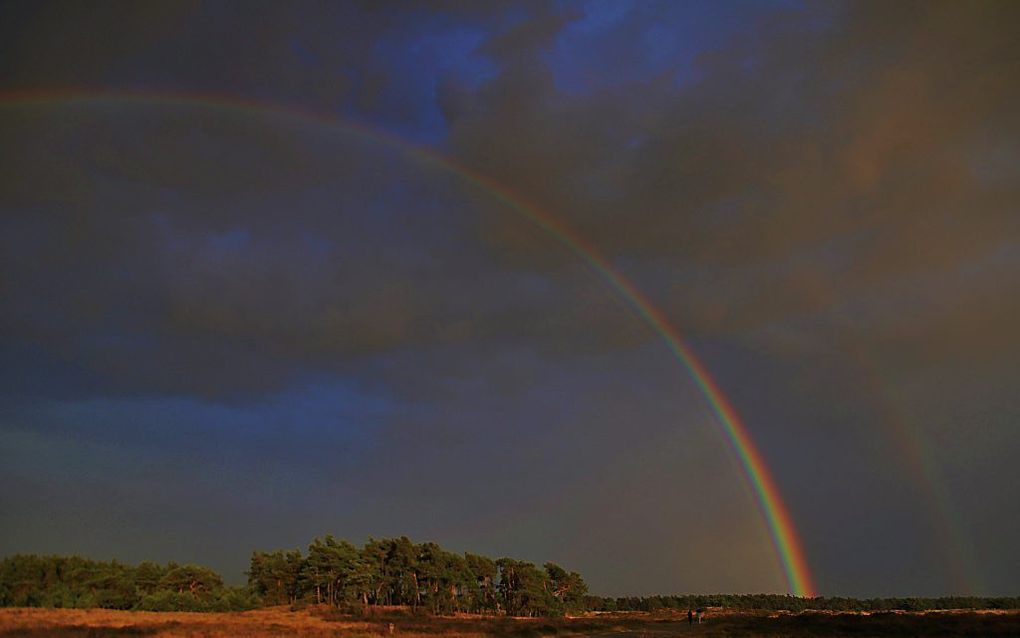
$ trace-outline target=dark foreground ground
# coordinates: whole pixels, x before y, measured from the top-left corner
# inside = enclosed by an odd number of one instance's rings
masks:
[[[291,610],[278,608],[236,613],[138,612],[103,610],[0,609],[0,636],[75,638],[108,638],[130,636],[157,636],[163,638],[215,638],[231,636],[258,638],[290,636],[364,638],[475,638],[540,638],[589,636],[595,638],[768,637],[851,636],[857,638],[892,636],[1020,636],[1020,613],[984,612],[875,613],[871,614],[802,613],[771,615],[718,610],[710,612],[702,624],[688,625],[685,615],[662,616],[632,613],[561,619],[516,619],[481,617],[436,618],[401,615],[355,618],[324,609]]]

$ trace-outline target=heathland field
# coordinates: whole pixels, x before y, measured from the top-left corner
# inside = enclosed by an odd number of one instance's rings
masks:
[[[261,638],[289,636],[371,638],[537,638],[556,636],[591,636],[599,638],[670,638],[682,636],[747,637],[853,636],[859,638],[886,636],[1020,636],[1020,613],[1013,611],[961,611],[856,613],[806,612],[795,614],[709,610],[702,624],[688,624],[685,614],[593,614],[575,618],[535,619],[459,615],[455,617],[418,616],[395,609],[364,617],[344,615],[328,607],[311,607],[293,611],[285,606],[242,612],[211,613],[126,611],[97,609],[60,609],[14,608],[0,609],[0,636],[72,638],[101,638],[125,636],[156,636],[164,638],[210,638],[234,636]]]

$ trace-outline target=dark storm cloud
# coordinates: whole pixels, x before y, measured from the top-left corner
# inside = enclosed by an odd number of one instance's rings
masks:
[[[134,391],[179,392],[220,395],[283,387],[314,369],[340,371],[369,355],[466,340],[482,348],[487,340],[544,341],[548,350],[563,349],[567,343],[614,334],[614,342],[631,341],[643,332],[582,266],[574,264],[557,273],[509,270],[474,241],[483,214],[514,215],[478,209],[474,202],[489,195],[469,191],[463,178],[411,160],[363,136],[280,117],[197,106],[181,108],[158,103],[7,107],[5,165],[22,166],[5,173],[8,214],[5,219],[5,323],[7,336],[35,343]],[[519,227],[550,250],[563,250],[519,221]],[[52,177],[48,158],[71,154]]]
[[[629,306],[567,248],[468,180],[359,134],[280,114],[138,100],[0,106],[0,317],[3,377],[4,510],[18,513],[5,547],[44,537],[47,551],[109,552],[120,544],[139,558],[192,556],[239,575],[237,549],[188,541],[217,519],[255,546],[292,545],[327,529],[351,536],[406,533],[473,550],[576,561],[601,592],[783,589],[754,502],[688,378]],[[911,415],[975,532],[990,592],[1015,586],[1015,574],[990,564],[1016,556],[1006,537],[1020,522],[1009,509],[1010,457],[1020,452],[1009,433],[1017,339],[1020,61],[1016,43],[1017,8],[1009,3],[814,4],[794,9],[725,10],[693,4],[400,3],[9,5],[0,10],[0,85],[4,91],[127,90],[223,95],[337,115],[432,145],[578,231],[651,296],[706,359],[775,467],[821,580],[837,594],[944,593],[958,588],[924,505],[889,436],[890,414]],[[90,517],[83,502],[104,515],[69,549],[49,521],[75,526]],[[294,522],[257,525],[267,508]],[[195,474],[174,482],[189,461]],[[117,493],[121,510],[102,503]]]
[[[1012,30],[1018,19],[1011,5],[986,3],[975,5],[900,5],[890,12],[877,5],[857,4],[843,8],[834,26],[820,29],[812,14],[783,17],[699,60],[702,78],[695,86],[677,87],[667,78],[619,87],[609,84],[582,95],[563,95],[542,65],[505,61],[508,71],[483,87],[469,111],[450,110],[452,147],[468,161],[532,197],[637,273],[647,264],[647,280],[683,326],[700,331],[742,331],[797,316],[827,311],[847,298],[864,299],[889,282],[928,277],[942,280],[1009,247],[1018,234],[1016,173],[1002,166],[992,175],[978,167],[1016,144],[1020,122],[1015,113],[1020,73]],[[1008,305],[966,306],[972,327],[1010,315]],[[944,342],[925,335],[928,319],[914,314],[912,327],[920,340]],[[945,286],[940,294],[956,299],[967,296],[967,289]],[[672,267],[674,284],[661,272]],[[1000,295],[1003,305],[1016,295]]]
[[[351,357],[433,342],[513,333],[521,337],[605,301],[598,298],[549,309],[550,276],[508,273],[479,250],[451,250],[480,212],[444,212],[462,206],[464,183],[439,174],[442,189],[455,192],[452,200],[435,191],[437,176],[358,136],[274,117],[195,107],[137,104],[62,105],[8,109],[3,164],[20,168],[3,174],[8,236],[6,330],[113,379],[131,391],[192,392],[215,395],[281,387],[300,377],[305,365],[333,370]],[[218,93],[287,103],[296,94],[322,112],[349,108],[393,121],[387,103],[423,104],[400,88],[400,72],[374,42],[431,26],[469,31],[456,11],[393,10],[334,4],[309,23],[290,12],[203,12],[188,6],[152,15],[146,10],[89,14],[84,21],[117,26],[111,39],[74,31],[65,47],[51,43],[83,9],[74,6],[37,15],[25,7],[13,7],[19,37],[9,40],[17,66],[8,79],[10,89],[89,86]],[[349,105],[288,85],[307,73],[308,84],[318,86],[345,72],[359,78]],[[95,50],[68,69],[61,60],[81,48]],[[508,293],[540,298],[541,307]],[[146,83],[133,76],[133,67],[145,71]],[[465,16],[493,18],[469,9]],[[156,28],[150,40],[136,36]],[[39,289],[54,292],[38,300]],[[164,28],[176,36],[160,38]]]
[[[60,2],[37,8],[28,3],[9,3],[5,23],[5,84],[15,88],[36,88],[40,86],[166,89],[180,90],[185,82],[188,91],[254,95],[271,89],[290,90],[312,103],[334,106],[344,97],[349,81],[343,67],[368,46],[379,29],[360,29],[349,21],[361,15],[346,5],[324,5],[317,8],[322,20],[308,22],[267,2],[245,8],[228,4],[203,8],[200,3],[180,2],[149,6],[120,1],[93,7],[73,2]],[[316,43],[296,48],[292,43],[303,34],[319,40],[327,36],[329,28],[346,23],[341,44],[330,47],[332,73],[326,75],[316,64],[319,55]]]

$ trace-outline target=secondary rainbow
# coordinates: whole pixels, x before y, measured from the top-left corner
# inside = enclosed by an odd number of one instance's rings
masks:
[[[134,103],[251,111],[293,118],[354,133],[393,147],[413,158],[438,166],[459,176],[491,195],[553,237],[602,276],[663,340],[674,356],[685,368],[705,398],[748,478],[767,525],[790,591],[797,596],[814,597],[816,592],[804,551],[793,521],[771,472],[734,407],[729,402],[707,369],[660,310],[636,286],[590,243],[564,224],[506,187],[431,149],[414,144],[394,135],[336,117],[289,106],[250,101],[218,95],[144,92],[98,92],[87,88],[40,92],[17,92],[0,94],[0,105],[17,106],[43,106],[47,104],[73,104]]]
[[[966,595],[974,595],[985,588],[976,566],[973,543],[969,536],[946,488],[930,444],[914,417],[895,396],[896,381],[888,377],[878,362],[876,353],[862,344],[849,350],[847,358],[863,372],[860,376],[869,387],[873,396],[880,400],[877,407],[883,411],[883,422],[898,448],[902,459],[931,514],[934,536],[939,538],[944,551],[941,561],[951,571],[959,590]]]

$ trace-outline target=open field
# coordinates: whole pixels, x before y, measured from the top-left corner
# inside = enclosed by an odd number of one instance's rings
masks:
[[[149,612],[103,610],[0,608],[0,636],[75,638],[110,638],[124,636],[157,636],[163,638],[214,638],[232,636],[259,638],[290,636],[372,638],[389,636],[391,622],[395,638],[485,638],[489,637],[534,638],[553,636],[590,636],[598,638],[669,638],[682,636],[741,637],[855,636],[859,638],[886,636],[1020,636],[1020,613],[1009,612],[849,613],[766,614],[734,612],[710,614],[703,624],[690,626],[680,615],[618,614],[558,619],[517,619],[471,616],[444,618],[401,615],[362,618],[340,615],[328,609],[291,610],[278,608],[229,613]]]

